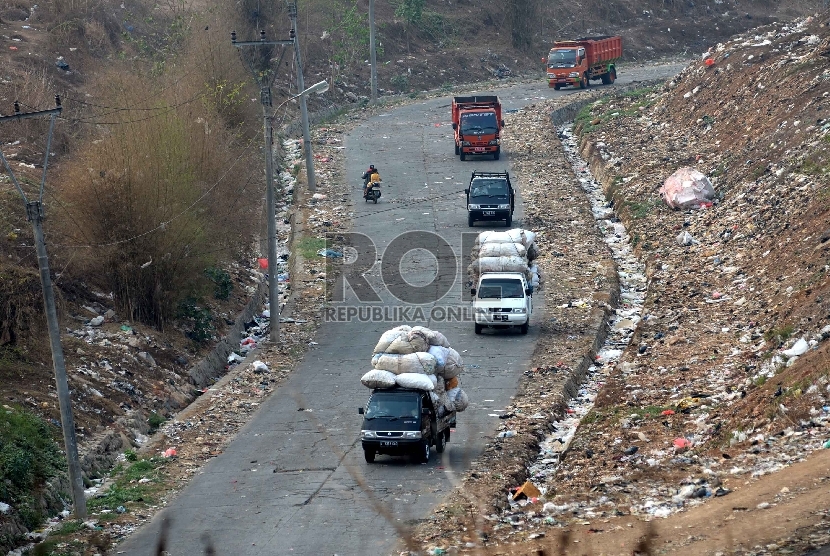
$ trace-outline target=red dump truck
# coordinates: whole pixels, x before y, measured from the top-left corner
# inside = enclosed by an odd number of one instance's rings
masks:
[[[496,96],[488,95],[478,96],[457,96],[452,99],[452,126],[454,131],[455,145],[455,154],[460,156],[460,160],[464,161],[467,155],[492,155],[496,161],[500,156],[500,130],[504,127],[500,99]]]
[[[616,63],[622,55],[622,38],[618,36],[598,36],[562,41],[555,41],[547,57],[541,60],[547,64],[547,76],[549,87],[556,89],[570,85],[584,89],[590,86],[590,81],[601,79],[603,84],[612,84],[616,78]]]

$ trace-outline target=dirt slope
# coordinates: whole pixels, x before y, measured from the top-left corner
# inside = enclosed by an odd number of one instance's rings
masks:
[[[828,542],[826,515],[827,453],[822,447],[830,438],[830,304],[830,180],[828,130],[825,102],[830,93],[830,33],[826,16],[760,28],[719,45],[664,86],[597,101],[580,113],[581,151],[606,192],[645,266],[649,292],[633,339],[618,362],[599,364],[609,373],[592,411],[585,417],[555,473],[534,475],[509,458],[489,454],[484,481],[473,476],[421,532],[423,541],[446,547],[461,545],[462,537],[494,548],[486,553],[530,554],[538,544],[557,551],[562,530],[573,532],[563,554],[631,554],[646,529],[640,522],[655,520],[657,552],[771,554],[800,553]],[[712,179],[716,196],[701,209],[671,210],[660,196],[661,185],[675,170],[690,165]],[[500,453],[527,455],[548,430],[518,413],[506,425],[520,434],[503,442]],[[547,141],[559,141],[545,120],[546,106],[536,105],[512,117],[511,127],[521,126]],[[524,182],[544,182],[559,174],[543,151],[535,159],[521,151]],[[508,487],[518,487],[526,476],[546,493],[535,504],[507,506]],[[548,378],[530,374],[524,397],[517,398],[515,407],[550,407],[538,394],[547,390]],[[466,520],[446,519],[473,505],[472,514],[486,519],[478,539],[447,524],[471,525]],[[556,371],[548,354],[567,339],[553,334],[536,354],[540,369]],[[801,339],[808,352],[788,351]],[[542,450],[530,463],[552,456]],[[443,536],[429,529],[448,527]],[[525,147],[511,141],[511,152]]]

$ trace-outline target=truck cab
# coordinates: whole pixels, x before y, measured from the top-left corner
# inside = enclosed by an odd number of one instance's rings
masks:
[[[475,322],[475,333],[480,334],[485,326],[500,328],[515,326],[519,327],[521,334],[527,334],[529,327],[529,321],[532,311],[532,297],[533,289],[523,272],[483,272],[480,277],[476,288],[471,289]]]
[[[473,171],[469,187],[465,189],[468,214],[468,226],[474,226],[476,221],[485,220],[504,220],[509,228],[512,224],[512,219],[515,203],[515,194],[508,172],[485,172]]]
[[[443,452],[450,437],[450,431],[456,424],[456,412],[451,412],[439,418],[428,391],[395,387],[386,389],[374,389],[365,407],[360,407],[357,412],[364,416],[361,431],[361,440],[366,463],[373,463],[377,454],[383,454],[395,456],[409,456],[416,462],[425,463],[430,459],[432,445],[439,454]]]

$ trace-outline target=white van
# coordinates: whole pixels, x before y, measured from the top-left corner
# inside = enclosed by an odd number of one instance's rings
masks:
[[[471,289],[475,321],[475,333],[480,334],[484,326],[499,327],[519,326],[521,334],[527,334],[529,326],[529,321],[532,310],[532,287],[528,282],[524,273],[518,272],[486,272],[481,275],[476,288]]]

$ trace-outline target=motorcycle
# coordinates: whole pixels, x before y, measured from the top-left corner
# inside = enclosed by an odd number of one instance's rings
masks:
[[[370,181],[365,184],[363,193],[363,197],[366,202],[373,201],[376,205],[381,195],[380,188],[380,182],[376,181]]]

